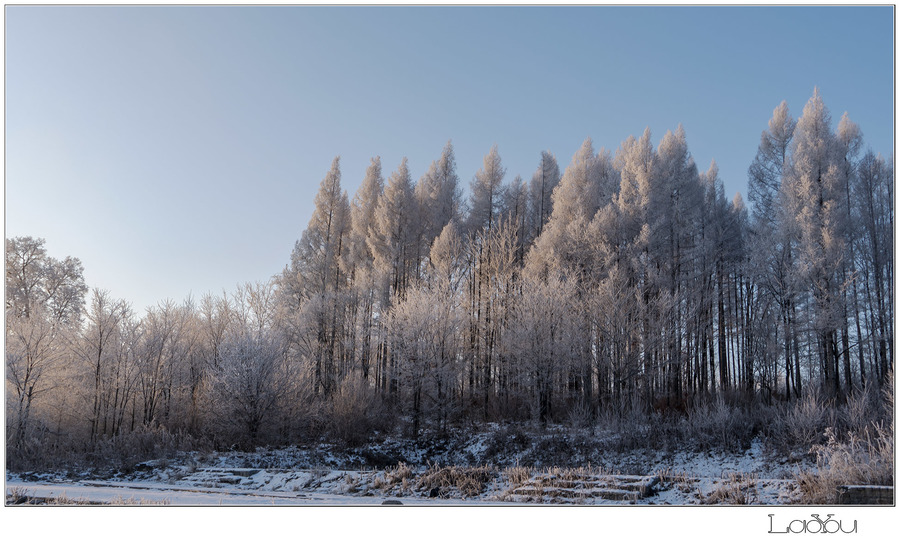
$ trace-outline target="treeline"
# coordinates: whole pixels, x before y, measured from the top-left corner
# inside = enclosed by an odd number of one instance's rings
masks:
[[[284,271],[270,282],[244,285],[231,294],[160,304],[138,317],[125,302],[98,290],[88,294],[78,260],[48,258],[40,239],[7,239],[7,448],[27,448],[29,440],[57,436],[93,443],[138,429],[163,428],[214,441],[219,446],[288,442],[323,434],[347,441],[402,424],[414,436],[425,427],[442,430],[462,421],[554,421],[687,408],[716,397],[792,400],[814,391],[835,402],[868,385],[884,383],[893,367],[893,163],[863,149],[861,130],[845,114],[836,130],[817,91],[795,122],[784,102],[776,108],[749,171],[749,212],[739,195],[728,201],[715,163],[701,173],[692,159],[682,127],[666,134],[654,149],[649,131],[624,141],[614,154],[585,142],[562,173],[554,155],[544,152],[532,177],[508,180],[497,147],[491,149],[464,196],[450,142],[422,177],[414,183],[404,159],[386,179],[380,159],[375,157],[352,200],[341,186],[340,161],[336,157],[315,198],[315,210]]]

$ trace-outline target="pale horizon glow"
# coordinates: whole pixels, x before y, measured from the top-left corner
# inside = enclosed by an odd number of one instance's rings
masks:
[[[421,177],[449,139],[453,141],[461,185],[466,189],[493,144],[497,144],[509,181],[519,174],[528,182],[544,149],[554,153],[563,171],[585,138],[613,153],[626,138],[651,128],[654,144],[681,123],[700,172],[715,158],[729,199],[739,191],[746,201],[747,170],[773,109],[784,99],[796,119],[817,86],[836,124],[845,111],[861,127],[866,148],[890,156],[894,146],[894,7],[467,7],[7,6],[6,13],[6,166],[5,235],[44,237],[50,257],[76,256],[84,263],[86,283],[132,303],[138,314],[159,302],[233,291],[238,284],[264,280],[282,271],[313,210],[313,198],[334,157],[341,155],[342,185],[352,199],[372,156],[380,156],[386,179],[406,156],[414,181]]]

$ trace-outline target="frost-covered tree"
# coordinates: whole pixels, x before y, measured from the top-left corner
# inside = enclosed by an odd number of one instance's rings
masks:
[[[386,324],[390,347],[398,362],[398,384],[402,408],[411,419],[411,433],[417,437],[421,427],[428,419],[434,420],[439,428],[445,429],[451,414],[454,410],[459,378],[459,355],[460,333],[463,323],[458,297],[450,293],[442,286],[432,287],[417,287],[411,290],[404,299],[394,307]]]
[[[375,305],[378,298],[377,275],[374,269],[374,256],[368,244],[371,229],[375,226],[376,210],[384,189],[380,157],[372,159],[362,183],[356,193],[351,204],[351,218],[350,249],[348,257],[348,263],[351,282],[351,295],[348,307],[350,348],[361,371],[363,379],[368,378],[372,356],[372,346]]]
[[[345,277],[341,262],[348,247],[348,237],[351,226],[350,208],[346,192],[341,187],[340,157],[335,157],[330,170],[321,183],[315,199],[315,208],[308,225],[293,250],[290,265],[284,273],[282,283],[283,290],[297,302],[317,294],[333,292],[342,288],[345,283]]]
[[[384,189],[384,183],[380,157],[375,157],[371,161],[363,180],[352,200],[350,209],[351,219],[350,242],[348,258],[350,267],[357,271],[362,271],[371,268],[374,258],[367,244],[370,229],[375,225],[375,218],[377,206]]]
[[[410,287],[414,284],[419,272],[419,247],[417,243],[421,229],[418,225],[419,210],[414,192],[405,156],[397,169],[392,173],[376,206],[373,225],[369,229],[367,244],[374,257],[374,268],[378,291],[377,302],[380,319],[388,314],[394,303],[402,299]],[[383,391],[397,392],[397,357],[386,354],[382,337],[375,366],[376,384]]]
[[[212,418],[214,430],[245,449],[255,449],[259,444],[268,442],[274,427],[279,424],[276,416],[280,405],[284,404],[294,379],[290,362],[285,360],[282,344],[274,332],[261,332],[237,325],[228,334],[221,347],[221,360],[211,374]]]
[[[313,356],[305,358],[314,365],[316,391],[330,393],[334,388],[334,365],[342,351],[338,343],[342,340],[344,329],[343,324],[344,294],[348,285],[345,259],[349,245],[351,217],[347,193],[341,189],[340,159],[336,157],[321,184],[315,199],[315,209],[308,225],[293,250],[289,267],[284,270],[278,285],[283,305],[296,319],[303,314],[314,317],[315,335],[315,347],[311,350],[298,340],[290,344],[297,350],[302,349]],[[296,327],[308,324],[308,320],[291,322]],[[299,333],[293,332],[294,336],[302,339]]]
[[[883,381],[893,364],[893,322],[894,317],[893,302],[894,295],[893,248],[890,241],[893,236],[893,188],[894,176],[892,163],[887,163],[883,157],[868,151],[861,159],[858,165],[858,181],[854,184],[853,195],[854,211],[859,229],[859,262],[863,271],[862,285],[865,309],[861,315],[865,318],[873,370],[876,378]]]
[[[87,422],[90,428],[90,438],[93,443],[101,438],[118,432],[133,401],[129,399],[134,382],[130,375],[136,376],[136,360],[129,354],[134,348],[127,338],[130,328],[134,326],[133,313],[126,301],[113,299],[107,291],[94,290],[85,317],[86,327],[76,345],[75,352],[80,363],[84,385]]]
[[[547,151],[542,151],[541,156],[541,161],[532,177],[530,185],[530,237],[532,241],[540,236],[553,210],[552,194],[560,180],[560,172],[555,156]]]
[[[576,343],[582,336],[578,335],[576,320],[580,315],[573,281],[552,276],[547,279],[526,275],[523,282],[521,295],[515,304],[512,316],[515,321],[504,334],[505,349],[509,351],[511,363],[515,366],[517,385],[528,392],[532,417],[545,424],[559,415],[553,404],[558,401],[565,386]]]
[[[846,215],[841,206],[846,178],[841,174],[837,154],[837,141],[831,127],[830,115],[817,89],[805,107],[795,129],[789,164],[782,187],[788,208],[798,232],[798,258],[801,280],[813,299],[814,315],[812,322],[815,332],[823,382],[829,395],[840,396],[838,334],[843,307],[840,289],[844,284],[839,273],[844,255]]]
[[[463,278],[465,247],[464,240],[459,231],[455,221],[451,221],[444,228],[432,245],[429,257],[430,265],[429,273],[432,281],[444,283],[449,290],[457,291]]]
[[[43,238],[19,237],[6,240],[6,299],[5,322],[7,405],[7,441],[17,448],[31,429],[35,400],[54,390],[61,381],[59,375],[66,367],[68,358],[67,346],[77,330],[82,317],[86,289],[80,260],[70,257],[60,260],[47,256]]]
[[[598,247],[591,224],[600,209],[612,203],[619,179],[609,153],[605,150],[595,153],[591,139],[587,138],[573,157],[558,185],[553,192],[553,209],[546,227],[528,254],[526,270],[533,278],[557,278],[565,276],[575,282],[579,295],[579,300],[586,301],[598,275]],[[591,319],[584,317],[578,332],[583,336],[571,362],[570,387],[574,397],[581,399],[585,406],[593,406],[594,398],[592,368],[596,357],[592,341],[597,335]]]
[[[167,425],[172,415],[179,415],[180,410],[173,410],[173,400],[181,386],[182,377],[187,378],[189,373],[184,371],[191,365],[189,360],[194,354],[193,348],[196,336],[193,330],[193,310],[190,304],[179,306],[170,299],[148,309],[142,321],[144,332],[143,345],[138,359],[137,372],[137,390],[142,404],[141,421],[146,425],[162,423]]]
[[[388,287],[385,300],[397,296],[402,296],[416,274],[416,240],[415,227],[418,210],[406,158],[404,156],[397,170],[392,173],[375,209],[373,225],[369,229],[368,245],[373,254],[376,271],[386,278]]]
[[[429,248],[434,240],[451,220],[459,217],[462,193],[460,188],[452,142],[448,140],[439,159],[432,162],[427,172],[417,183],[415,187],[415,196],[420,207],[423,229],[422,247]]]
[[[84,282],[82,265],[79,259],[70,257],[60,260],[47,256],[43,238],[18,237],[6,240],[6,304],[7,312],[14,316],[27,318],[35,314],[65,324],[77,324],[80,320],[87,288]]]
[[[502,183],[506,171],[502,164],[497,147],[495,144],[483,160],[483,166],[476,174],[470,185],[470,191],[469,212],[467,222],[469,233],[474,234],[481,230],[488,230],[497,225],[505,188]]]
[[[786,100],[773,110],[773,115],[768,124],[768,129],[761,134],[757,153],[748,171],[749,199],[752,205],[752,213],[755,220],[764,222],[771,227],[777,215],[778,196],[788,159],[796,123],[791,116]]]
[[[529,195],[527,188],[521,177],[517,175],[506,187],[501,202],[500,219],[509,223],[513,229],[516,237],[517,263],[522,264],[530,242],[528,235]]]
[[[774,304],[781,323],[780,331],[765,330],[760,332],[760,339],[772,339],[779,335],[783,345],[782,361],[785,379],[785,394],[789,399],[792,394],[798,397],[802,388],[802,380],[799,374],[800,364],[800,345],[797,315],[798,295],[796,272],[796,228],[785,204],[785,192],[781,189],[787,171],[796,122],[791,116],[786,102],[782,102],[774,111],[767,130],[762,133],[756,156],[748,171],[749,196],[752,207],[753,222],[751,226],[753,246],[750,250],[749,268],[760,289],[756,309],[763,318],[762,309]],[[777,379],[777,365],[771,375]],[[764,346],[763,350],[771,350],[773,346]]]
[[[541,273],[562,271],[579,273],[583,275],[590,273],[591,241],[587,234],[588,225],[598,210],[612,200],[613,185],[618,182],[618,175],[614,169],[608,152],[595,153],[591,139],[587,138],[573,157],[552,195],[553,209],[547,224],[528,255],[530,270]]]

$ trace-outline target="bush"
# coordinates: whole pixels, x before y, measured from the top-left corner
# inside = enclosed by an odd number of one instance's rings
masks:
[[[812,390],[801,399],[788,404],[782,408],[767,429],[770,440],[775,448],[785,453],[789,453],[798,451],[806,452],[814,445],[826,442],[825,430],[835,424],[834,409],[826,404],[820,397],[818,392]]]
[[[358,446],[368,441],[375,430],[379,430],[384,420],[379,401],[374,391],[365,380],[358,376],[352,376],[345,379],[331,398],[330,405],[326,413],[328,418],[326,429],[331,437],[352,447]]]
[[[838,487],[842,485],[893,485],[894,462],[894,449],[893,428],[880,425],[869,425],[859,433],[850,432],[846,441],[840,441],[832,428],[826,429],[827,444],[813,446],[817,459],[817,469],[813,471],[802,471],[794,475],[802,494],[802,503],[821,505],[833,505],[838,503]]]
[[[839,412],[840,432],[831,426],[824,430],[825,443],[813,445],[810,451],[816,455],[816,470],[802,471],[794,475],[802,492],[802,503],[832,505],[839,502],[839,487],[843,485],[893,485],[894,469],[894,396],[893,375],[891,371],[883,382],[880,400],[877,393],[868,388],[851,395]]]
[[[94,468],[125,473],[132,473],[139,462],[154,459],[174,459],[179,453],[199,449],[209,449],[208,444],[188,434],[179,432],[173,433],[161,426],[139,426],[136,430],[101,440],[85,456],[86,463]]]

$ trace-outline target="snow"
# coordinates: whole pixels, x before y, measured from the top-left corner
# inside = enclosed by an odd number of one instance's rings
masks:
[[[54,484],[13,480],[6,483],[7,494],[17,489],[24,491],[31,497],[52,498],[63,497],[74,504],[94,502],[117,505],[153,505],[200,506],[238,505],[242,506],[265,505],[322,505],[331,506],[384,505],[385,501],[399,499],[390,497],[366,497],[343,494],[317,492],[301,493],[291,493],[260,490],[256,491],[237,488],[222,488],[192,489],[151,482],[89,482]],[[479,500],[467,500],[429,499],[415,499],[414,505],[451,505],[468,504],[483,505],[494,502]],[[408,505],[412,504],[408,500],[400,499],[401,503]]]
[[[658,505],[731,504],[780,505],[793,503],[799,495],[790,464],[767,456],[762,440],[756,439],[743,453],[643,450],[607,455],[595,465],[565,468],[536,466],[514,468],[528,477],[512,480],[508,472],[516,463],[483,469],[479,494],[448,482],[448,466],[461,474],[476,468],[461,462],[438,465],[429,464],[429,452],[421,448],[405,452],[394,440],[367,449],[411,458],[409,466],[390,466],[383,470],[342,468],[359,463],[358,454],[337,452],[329,446],[215,454],[202,457],[189,454],[180,459],[144,462],[131,474],[103,478],[87,476],[75,479],[60,476],[7,473],[6,494],[17,493],[39,498],[64,498],[67,503],[158,504],[182,506],[213,505],[380,505],[389,500],[398,500],[405,505],[496,505],[521,504]],[[465,446],[457,447],[455,460],[482,461],[489,447],[490,432],[473,436]],[[513,459],[516,455],[506,455],[502,460]]]

